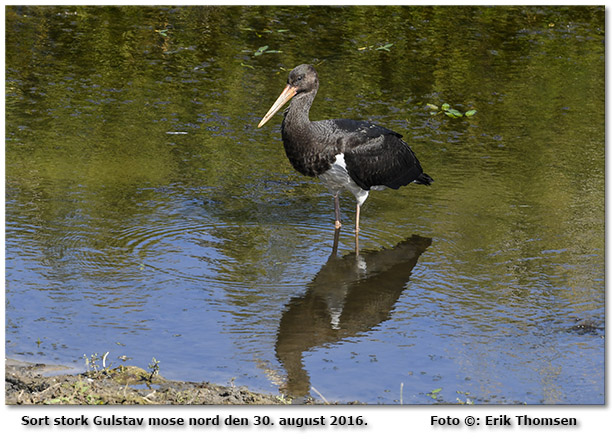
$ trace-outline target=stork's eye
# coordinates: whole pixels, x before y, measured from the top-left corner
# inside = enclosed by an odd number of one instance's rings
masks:
[[[300,75],[295,79],[298,81],[302,81],[304,79],[304,75]]]

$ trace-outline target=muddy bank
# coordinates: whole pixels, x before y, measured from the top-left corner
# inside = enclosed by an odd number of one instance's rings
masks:
[[[10,405],[25,404],[213,404],[217,405],[230,404],[288,404],[292,402],[280,396],[250,392],[246,387],[221,386],[205,382],[188,382],[167,380],[135,366],[122,366],[112,369],[73,374],[59,366],[28,363],[7,359],[5,366],[5,403]]]

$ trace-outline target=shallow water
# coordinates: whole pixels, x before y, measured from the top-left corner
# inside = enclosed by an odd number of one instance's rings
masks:
[[[126,362],[144,367],[155,357],[165,378],[244,384],[256,390],[286,393],[298,399],[320,392],[327,400],[422,404],[438,402],[602,404],[604,398],[604,8],[490,8],[412,7],[281,8],[7,7],[6,16],[6,355],[13,358],[83,366],[83,355],[108,352],[114,366]],[[373,192],[362,210],[360,252],[356,257],[351,227],[354,205],[348,194],[342,199],[343,227],[335,249],[332,198],[318,182],[295,173],[285,157],[279,135],[280,115],[258,130],[256,125],[284,86],[288,70],[303,62],[317,64],[321,86],[310,115],[314,119],[341,117],[372,120],[403,134],[435,181],[431,187],[411,185],[398,191]],[[475,116],[453,119],[426,107],[445,103],[463,112],[475,108]],[[282,53],[254,54],[263,45]]]

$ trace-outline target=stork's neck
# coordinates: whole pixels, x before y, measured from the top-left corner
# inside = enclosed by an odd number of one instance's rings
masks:
[[[309,112],[317,91],[316,89],[312,91],[296,95],[292,100],[285,115],[284,121],[285,127],[289,131],[304,132],[310,127]]]
[[[301,173],[308,176],[317,176],[327,171],[333,161],[334,153],[327,153],[323,150],[327,148],[325,142],[321,142],[321,135],[318,131],[316,125],[309,120],[309,111],[317,91],[316,89],[307,93],[302,93],[295,96],[286,111],[282,126],[282,137],[286,154],[293,167]]]

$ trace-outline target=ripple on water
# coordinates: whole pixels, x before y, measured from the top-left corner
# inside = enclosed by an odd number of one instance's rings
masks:
[[[86,217],[50,228],[26,226],[29,222],[7,223],[7,248],[12,240],[20,243],[6,254],[9,259],[27,260],[32,270],[43,272],[46,278],[60,276],[62,281],[81,280],[85,279],[110,282],[109,287],[114,288],[133,281],[206,283],[211,288],[228,288],[234,290],[266,288],[293,288],[305,285],[329,257],[333,246],[334,230],[332,224],[317,217],[298,223],[224,223],[205,221],[200,217],[179,217],[171,215],[170,222],[168,217],[151,219],[119,228],[102,221],[97,227]],[[404,237],[372,227],[367,227],[360,231],[360,249],[390,247],[401,241]],[[355,242],[352,225],[347,225],[341,230],[338,248],[339,254],[354,252]]]
[[[186,282],[235,291],[261,289],[293,289],[304,286],[327,259],[332,250],[334,233],[333,227],[323,227],[318,224],[261,224],[203,223],[187,218],[170,224],[153,224],[133,225],[118,232],[108,244],[109,248],[121,253],[124,259],[133,261],[131,265],[144,275],[154,272],[154,277],[167,281]],[[360,248],[392,246],[401,238],[373,229],[361,231]],[[118,265],[112,256],[96,251],[90,251],[83,258],[83,267],[89,270],[114,268]],[[354,238],[352,230],[346,229],[340,235],[339,252],[344,253],[354,251]]]

